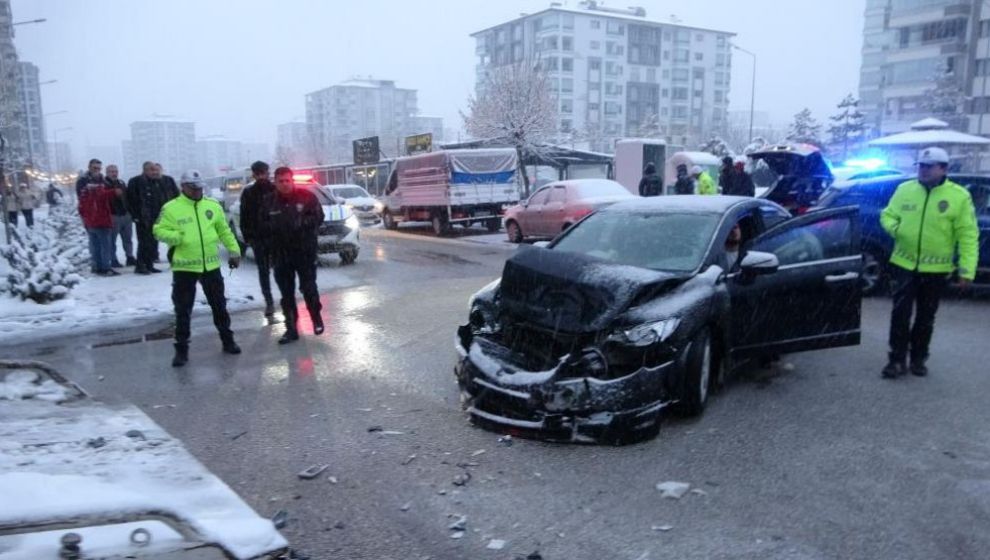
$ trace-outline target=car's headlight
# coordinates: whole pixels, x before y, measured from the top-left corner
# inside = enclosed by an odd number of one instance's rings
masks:
[[[680,318],[670,318],[664,320],[638,325],[634,327],[617,331],[610,336],[610,340],[618,341],[636,347],[646,347],[666,340],[673,334],[680,322]]]
[[[359,229],[360,223],[356,215],[353,214],[345,220],[345,224],[348,228],[353,229]]]
[[[374,206],[374,210],[377,212],[381,212],[385,209],[383,203],[379,201],[375,201]]]

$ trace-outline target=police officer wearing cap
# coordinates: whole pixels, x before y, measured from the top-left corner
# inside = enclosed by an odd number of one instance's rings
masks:
[[[221,339],[223,351],[230,354],[238,354],[242,351],[235,341],[230,327],[231,321],[226,307],[225,288],[221,273],[218,245],[222,243],[229,251],[229,267],[236,268],[240,262],[240,250],[236,239],[230,229],[220,203],[203,195],[204,184],[198,171],[190,170],[183,174],[180,179],[181,195],[165,204],[153,229],[154,236],[169,247],[168,255],[173,273],[172,296],[176,316],[175,339],[175,355],[172,362],[173,367],[184,366],[188,360],[191,314],[195,298],[197,282],[201,285],[213,315],[213,320]]]
[[[979,247],[979,229],[971,195],[965,188],[947,179],[948,155],[942,148],[931,147],[922,150],[917,161],[918,178],[900,184],[880,218],[882,226],[894,240],[894,249],[890,259],[893,290],[893,304],[889,341],[890,346],[889,361],[881,373],[884,378],[897,378],[908,371],[917,376],[928,375],[927,361],[936,314],[942,292],[957,266],[960,285],[966,289],[975,277]],[[915,316],[913,327],[911,323],[912,312]]]

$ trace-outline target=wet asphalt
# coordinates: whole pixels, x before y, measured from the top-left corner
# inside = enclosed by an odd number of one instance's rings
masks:
[[[361,285],[324,294],[327,333],[315,338],[305,325],[301,342],[284,347],[275,344],[283,327],[267,323],[260,310],[237,313],[233,324],[244,354],[224,356],[207,316],[196,317],[190,365],[179,371],[171,368],[167,324],[151,323],[144,330],[0,349],[0,356],[45,359],[100,399],[133,402],[175,436],[264,516],[286,509],[290,519],[283,532],[300,553],[314,559],[511,559],[538,551],[543,559],[990,559],[990,371],[985,362],[990,304],[986,299],[947,299],[940,310],[928,378],[881,379],[890,301],[880,298],[864,301],[862,346],[785,357],[773,369],[752,371],[731,382],[698,420],[668,419],[655,440],[623,447],[551,444],[517,439],[509,447],[497,441],[499,435],[471,426],[461,410],[454,376],[454,330],[466,317],[468,296],[497,276],[512,247],[471,242],[470,237],[439,241],[426,234],[369,232],[359,262]],[[654,486],[663,481],[689,482],[693,490],[679,499],[663,499]],[[312,465],[330,465],[316,480],[301,480],[296,474]],[[466,534],[453,540],[448,526],[466,515]],[[506,541],[501,551],[486,548],[492,538]]]

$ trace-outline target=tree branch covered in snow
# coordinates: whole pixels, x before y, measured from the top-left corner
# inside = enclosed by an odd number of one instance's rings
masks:
[[[529,191],[529,178],[525,174],[524,157],[527,153],[548,158],[547,143],[557,136],[557,101],[552,92],[548,73],[535,62],[524,62],[492,68],[480,85],[477,94],[468,99],[468,114],[462,114],[467,132],[476,139],[505,141],[515,148],[519,157],[519,166],[527,196]]]
[[[794,116],[794,120],[790,126],[786,139],[790,142],[798,143],[811,144],[819,147],[823,144],[820,137],[822,126],[812,117],[810,109],[805,108]]]
[[[719,135],[713,135],[709,140],[699,146],[699,151],[710,153],[720,158],[727,157],[732,157],[735,155],[733,150],[729,146]]]
[[[922,108],[930,112],[932,116],[949,122],[950,126],[960,127],[965,119],[960,118],[964,112],[966,103],[971,99],[966,94],[958,76],[943,64],[931,79],[933,87],[926,92],[922,99]]]
[[[8,262],[10,269],[1,288],[12,296],[41,303],[46,303],[65,298],[82,279],[80,272],[89,261],[88,241],[76,210],[69,206],[57,206],[51,208],[49,216],[44,220],[37,222],[34,228],[23,227],[11,230],[11,243],[0,248],[0,255]]]

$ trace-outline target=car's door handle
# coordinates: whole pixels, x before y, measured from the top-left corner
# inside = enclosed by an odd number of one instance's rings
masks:
[[[825,275],[825,283],[838,283],[851,281],[856,280],[860,278],[860,272],[848,272],[843,274],[831,275]]]

